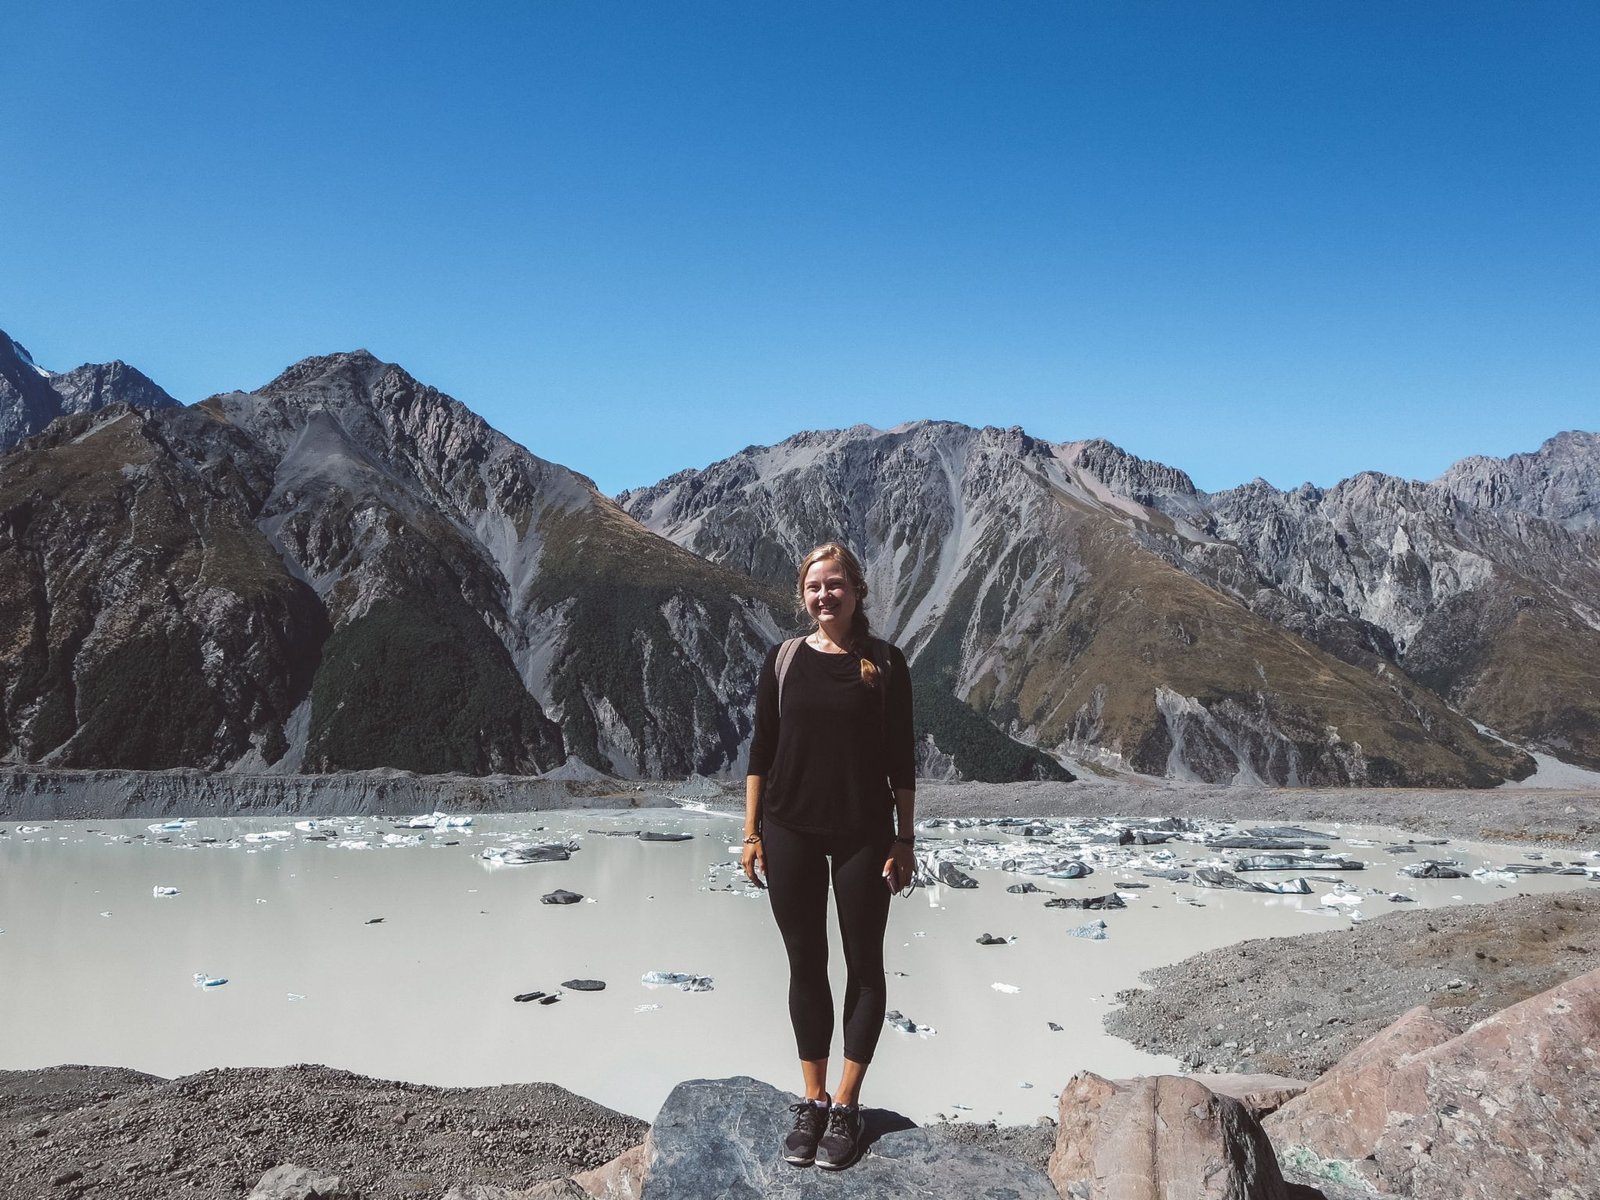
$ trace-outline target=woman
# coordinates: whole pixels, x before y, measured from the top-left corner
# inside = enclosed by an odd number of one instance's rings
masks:
[[[786,641],[770,651],[761,672],[747,786],[743,867],[750,880],[767,889],[790,964],[789,1006],[801,1067],[804,1095],[783,1151],[791,1164],[838,1169],[855,1160],[861,1135],[858,1092],[882,1027],[886,1007],[883,944],[890,898],[913,879],[914,757],[909,674],[901,651],[871,636],[863,603],[868,593],[860,563],[846,547],[830,542],[807,553],[799,568],[799,598],[814,627],[808,637]],[[848,971],[843,1008],[843,1069],[832,1094],[826,1088],[835,1014],[827,971],[827,894],[831,878]]]

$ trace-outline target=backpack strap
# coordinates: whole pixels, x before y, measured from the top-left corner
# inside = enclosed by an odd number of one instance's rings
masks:
[[[802,636],[787,639],[780,644],[775,662],[779,712],[781,717],[782,694],[785,677],[799,647],[804,640]]]

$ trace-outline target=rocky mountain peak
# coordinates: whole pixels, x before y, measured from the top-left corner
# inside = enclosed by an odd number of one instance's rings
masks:
[[[1600,432],[1566,431],[1547,439],[1537,451],[1514,454],[1504,459],[1476,455],[1455,463],[1437,482],[1438,486],[1470,507],[1520,512],[1560,524],[1573,531],[1600,528]]]
[[[85,364],[51,378],[51,385],[62,399],[62,413],[73,413],[94,411],[118,403],[146,409],[177,408],[180,403],[142,372],[118,359],[104,364]]]
[[[1190,477],[1181,470],[1135,456],[1102,437],[1079,443],[1068,443],[1063,446],[1068,462],[1118,494],[1150,507],[1159,507],[1163,497],[1196,497],[1198,493]]]
[[[61,375],[37,366],[27,349],[0,330],[0,452],[41,431],[57,418],[65,414],[95,411],[118,403],[143,408],[177,408],[178,402],[144,374],[120,361],[102,364],[85,364]]]

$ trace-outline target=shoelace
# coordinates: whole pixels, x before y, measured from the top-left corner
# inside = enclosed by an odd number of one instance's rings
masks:
[[[804,1128],[808,1131],[814,1131],[821,1122],[826,1110],[814,1105],[808,1101],[803,1100],[798,1103],[790,1105],[789,1110],[797,1114],[795,1124],[796,1129]]]
[[[829,1109],[827,1131],[824,1136],[831,1136],[835,1135],[853,1137],[855,1133],[855,1124],[856,1110],[837,1106]]]

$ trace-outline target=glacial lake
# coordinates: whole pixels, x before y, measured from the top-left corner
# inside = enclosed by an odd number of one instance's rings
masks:
[[[5,824],[0,855],[0,1069],[79,1063],[122,1065],[169,1077],[213,1067],[319,1062],[375,1076],[449,1086],[546,1080],[649,1120],[672,1086],[685,1078],[750,1074],[791,1090],[799,1084],[786,1008],[786,961],[764,897],[747,889],[736,869],[740,822],[729,814],[654,809],[477,816],[469,829],[404,830],[405,818],[337,818],[305,831],[290,818],[207,819],[164,831],[145,821]],[[1595,886],[1588,876],[1536,875],[1409,879],[1398,868],[1420,858],[1453,859],[1468,871],[1523,862],[1528,849],[1459,842],[1392,853],[1408,835],[1387,829],[1312,824],[1337,852],[1368,864],[1361,872],[1307,871],[1312,894],[1291,896],[1210,889],[1148,877],[1141,870],[1184,863],[1233,863],[1242,854],[1179,841],[1162,846],[1087,845],[1074,853],[1095,868],[1085,879],[1054,879],[997,869],[1003,858],[1051,849],[1051,841],[996,825],[928,830],[923,844],[965,862],[978,888],[925,887],[893,903],[888,938],[889,1004],[930,1033],[885,1028],[863,1098],[926,1123],[938,1115],[1025,1124],[1054,1111],[1053,1095],[1077,1069],[1114,1076],[1175,1070],[1175,1060],[1145,1054],[1103,1032],[1101,1017],[1143,970],[1238,940],[1337,928],[1402,907],[1388,892],[1425,907]],[[577,844],[569,860],[497,867],[480,858],[484,850],[567,840]],[[1006,892],[1025,878],[1055,896],[1124,895],[1127,908],[1099,913],[1045,908],[1046,895]],[[712,991],[687,991],[640,982],[652,970],[712,977]],[[1596,853],[1550,850],[1544,858],[1600,870]],[[1067,930],[1104,919],[1106,940],[1081,940]],[[602,979],[603,992],[562,990],[564,980]],[[541,903],[556,888],[585,896],[570,906]],[[693,835],[684,841],[641,841],[635,830]],[[529,991],[560,992],[554,1004],[513,1002]],[[842,962],[834,933],[835,991],[842,985]],[[1280,880],[1296,872],[1251,873],[1246,878]],[[982,933],[1016,940],[979,946]],[[1058,836],[1073,823],[1048,821]]]

